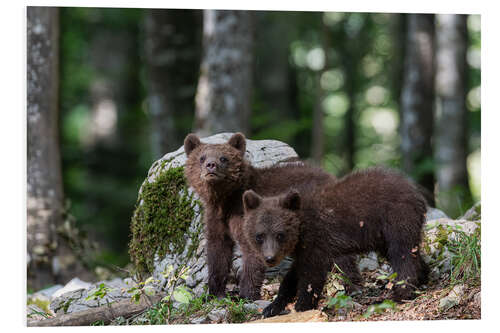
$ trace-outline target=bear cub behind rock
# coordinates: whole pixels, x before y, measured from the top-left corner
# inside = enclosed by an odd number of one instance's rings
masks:
[[[356,254],[375,250],[387,258],[397,275],[396,281],[405,281],[401,285],[395,284],[393,297],[398,300],[411,298],[415,286],[426,283],[428,268],[421,258],[419,249],[426,210],[426,202],[415,186],[399,173],[384,168],[372,168],[362,171],[354,172],[335,183],[316,187],[310,192],[298,191],[293,189],[282,195],[264,198],[252,191],[245,191],[243,199],[245,213],[244,222],[244,234],[255,251],[268,266],[273,266],[285,256],[290,255],[294,257],[294,263],[282,282],[276,299],[263,312],[265,317],[277,315],[297,296],[296,311],[305,311],[316,307],[324,286],[327,276],[339,259],[352,258]],[[349,278],[353,277],[359,282],[361,278],[355,263],[343,265],[342,269]]]

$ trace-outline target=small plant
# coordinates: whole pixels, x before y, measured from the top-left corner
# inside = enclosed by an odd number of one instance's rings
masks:
[[[152,307],[145,312],[145,321],[140,324],[158,325],[165,324],[169,323],[170,316],[173,310],[171,302],[166,302],[162,301]]]
[[[351,309],[353,305],[352,299],[353,298],[347,295],[346,295],[344,291],[340,291],[334,296],[336,297],[331,297],[328,302],[327,305],[328,309],[333,307],[337,312],[339,309]]]
[[[397,272],[395,272],[389,275],[385,274],[380,275],[375,278],[378,280],[388,280],[385,286],[387,290],[388,289],[392,289],[394,285],[401,285],[406,284],[406,281],[405,280],[401,280],[394,282],[397,277]]]
[[[393,301],[389,300],[385,300],[382,302],[383,303],[370,305],[367,309],[367,310],[363,315],[364,318],[369,318],[371,315],[376,314],[380,314],[384,312],[388,309],[393,311],[397,310],[396,304]]]
[[[103,283],[101,283],[96,289],[85,298],[85,300],[95,300],[97,299],[98,301],[106,296],[111,289]]]
[[[226,318],[229,323],[242,323],[248,321],[252,316],[256,314],[256,311],[245,308],[244,305],[248,302],[243,299],[233,300],[227,296],[226,298],[222,299],[222,304],[226,306],[227,314]]]
[[[154,282],[157,282],[157,280],[154,280],[152,276],[145,281],[136,282],[136,286],[130,287],[132,288],[127,289],[127,293],[131,294],[131,298],[135,303],[139,303],[141,295],[145,295],[150,296],[154,295],[154,288],[150,285]]]
[[[39,311],[32,307],[29,308],[29,309],[31,312],[26,316],[29,318],[33,317],[35,315],[39,315],[47,319],[47,318],[51,318],[51,315],[43,311]]]
[[[480,283],[481,271],[481,249],[480,228],[477,228],[474,233],[468,234],[460,230],[454,230],[455,234],[455,237],[451,239],[448,245],[448,249],[452,253],[451,262],[451,268],[450,279],[451,285],[470,283]]]

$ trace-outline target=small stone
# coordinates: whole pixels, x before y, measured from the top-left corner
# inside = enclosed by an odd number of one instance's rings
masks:
[[[456,285],[450,292],[447,296],[441,299],[439,303],[439,309],[443,311],[446,311],[454,306],[458,305],[463,297],[465,287],[462,285]]]
[[[250,311],[257,311],[259,307],[258,306],[258,305],[254,303],[250,303],[248,304],[244,304],[243,307],[245,310]]]
[[[384,271],[385,272],[391,273],[393,272],[392,268],[389,264],[385,263],[381,265],[380,269]]]
[[[271,302],[266,300],[257,300],[253,302],[259,309],[263,309],[267,307],[267,306],[271,304]]]
[[[192,318],[190,322],[193,324],[201,324],[206,322],[207,318],[203,316],[201,317],[197,317],[193,319]]]
[[[479,201],[470,208],[460,219],[463,220],[474,221],[481,220],[481,202]]]
[[[52,296],[53,299],[58,297],[66,293],[81,289],[86,289],[90,287],[91,283],[86,282],[79,279],[79,278],[75,277],[67,283],[64,287],[57,290]]]
[[[225,319],[227,311],[224,309],[214,309],[207,315],[208,319],[209,319],[214,322],[220,323],[221,322]]]
[[[39,291],[34,294],[33,294],[32,298],[37,298],[40,296],[42,296],[46,298],[51,299],[55,292],[63,288],[63,286],[59,284],[53,286]]]
[[[442,218],[449,218],[444,212],[436,208],[432,208],[432,207],[428,209],[426,215],[426,221],[430,221]]]
[[[362,257],[359,261],[358,266],[359,270],[362,272],[366,270],[375,270],[380,267],[379,266],[377,256],[374,252],[370,252],[366,257]]]

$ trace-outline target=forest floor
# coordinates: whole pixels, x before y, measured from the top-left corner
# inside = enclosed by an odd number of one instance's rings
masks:
[[[328,306],[333,298],[327,297],[320,300],[317,310],[313,310],[308,314],[295,312],[294,303],[290,303],[282,315],[270,318],[263,319],[261,314],[264,306],[256,308],[237,297],[220,300],[212,300],[205,298],[193,299],[185,307],[174,310],[168,310],[168,316],[165,309],[160,306],[149,310],[143,315],[141,320],[115,322],[111,325],[146,324],[192,324],[241,323],[264,322],[276,323],[301,322],[377,321],[481,319],[480,281],[474,280],[452,286],[448,278],[436,281],[421,289],[418,296],[414,299],[397,303],[390,301],[391,292],[387,287],[388,283],[380,279],[380,274],[376,271],[368,271],[362,273],[365,280],[364,286],[360,293],[351,297],[339,292],[333,297],[341,301],[336,302],[337,306]],[[265,282],[261,292],[263,303],[267,305],[277,293],[279,288],[279,282],[275,281]],[[443,299],[450,295],[451,290],[457,290],[457,285],[460,292],[454,303],[443,306]]]
[[[427,285],[415,299],[396,303],[390,301],[391,291],[386,287],[386,283],[377,278],[380,274],[375,271],[362,272],[365,281],[363,288],[360,293],[351,297],[346,297],[349,301],[338,307],[332,306],[328,308],[329,298],[324,298],[320,300],[318,308],[325,314],[322,321],[334,322],[341,321],[386,321],[409,320],[436,320],[459,319],[481,319],[480,281],[470,281],[464,284],[458,303],[448,308],[440,306],[441,300],[448,295],[453,288],[450,284],[449,279],[443,279]],[[280,284],[265,284],[262,289],[270,291],[262,297],[270,301]],[[293,304],[289,304],[286,309],[293,314]]]
[[[162,301],[134,316],[117,317],[109,323],[97,321],[89,322],[90,325],[146,325],[191,324],[241,323],[264,322],[276,323],[301,322],[376,321],[481,319],[481,295],[480,278],[474,278],[460,283],[456,282],[452,285],[449,277],[444,277],[440,280],[429,283],[418,291],[419,295],[415,299],[396,303],[391,301],[391,280],[382,279],[379,270],[363,272],[364,286],[357,294],[349,296],[338,290],[331,296],[326,296],[321,299],[316,310],[305,312],[295,312],[294,303],[290,303],[282,315],[263,319],[261,312],[273,299],[278,292],[280,283],[277,277],[270,281],[265,280],[261,292],[262,300],[253,303],[237,297],[237,289],[235,285],[228,284],[229,292],[235,296],[215,300],[205,294],[196,298],[192,298],[181,304],[175,306],[171,299]],[[43,317],[51,318],[54,314]],[[324,291],[329,294],[327,286]]]

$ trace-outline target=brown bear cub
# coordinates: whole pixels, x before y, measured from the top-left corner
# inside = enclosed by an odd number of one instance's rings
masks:
[[[224,297],[226,284],[232,261],[234,243],[238,242],[242,251],[243,263],[240,279],[240,296],[251,300],[260,298],[260,289],[264,276],[266,265],[256,254],[243,236],[243,209],[242,196],[245,191],[251,189],[263,196],[276,195],[285,191],[291,187],[303,184],[310,186],[324,185],[329,182],[336,181],[334,177],[320,169],[311,167],[301,163],[292,163],[263,168],[253,168],[244,157],[246,150],[246,140],[242,133],[236,133],[225,144],[203,144],[195,134],[190,134],[185,138],[184,147],[188,159],[185,166],[185,175],[189,184],[200,197],[204,208],[204,218],[206,241],[209,293],[217,297]]]
[[[388,259],[397,276],[396,280],[405,282],[394,286],[394,298],[398,300],[412,298],[414,286],[426,283],[428,268],[421,258],[419,249],[426,210],[426,202],[414,185],[397,172],[379,168],[372,168],[365,170],[351,173],[335,183],[317,187],[310,191],[290,190],[283,195],[265,198],[252,191],[245,191],[243,198],[245,214],[244,221],[244,234],[256,253],[270,266],[276,265],[286,254],[294,257],[294,264],[282,281],[277,298],[263,312],[265,317],[277,315],[297,296],[296,311],[305,311],[316,307],[329,271],[337,264],[339,259],[352,258],[356,254],[375,250]],[[340,267],[350,279],[354,278],[356,283],[360,282],[361,278],[355,262]]]

